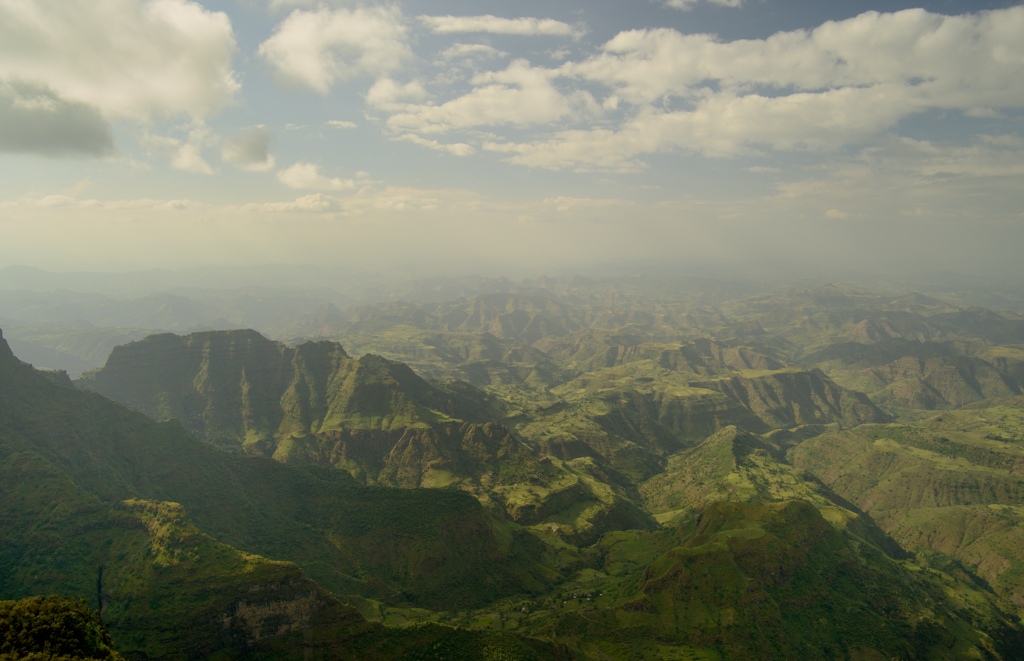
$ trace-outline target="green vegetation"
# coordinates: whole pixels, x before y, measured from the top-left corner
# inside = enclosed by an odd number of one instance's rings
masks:
[[[827,433],[800,444],[792,450],[794,465],[813,473],[843,497],[861,507],[901,544],[913,551],[938,552],[962,562],[987,581],[996,592],[1024,610],[1024,518],[1024,412],[1019,399],[1002,406],[946,412],[916,425],[869,426],[847,431]]]
[[[544,591],[560,574],[546,562],[546,545],[512,524],[489,515],[473,498],[454,490],[395,490],[362,487],[341,471],[287,466],[265,459],[229,455],[192,439],[175,423],[157,423],[92,394],[57,385],[17,360],[0,344],[0,523],[0,594],[16,597],[60,592],[94,599],[102,567],[101,606],[115,639],[125,652],[159,655],[161,650],[245,649],[271,631],[279,634],[330,613],[358,629],[367,625],[354,609],[341,606],[329,592],[434,608],[475,606],[509,595]]]
[[[155,335],[114,349],[105,366],[73,384],[61,373],[36,373],[0,347],[0,596],[13,599],[48,593],[81,596],[101,612],[115,645],[128,657],[213,658],[774,659],[1011,659],[1024,649],[1024,398],[1024,319],[919,296],[879,296],[834,286],[736,298],[734,289],[700,295],[642,281],[551,280],[460,300],[328,310],[311,325],[290,321],[292,347],[249,330]]]
[[[0,601],[0,659],[7,661],[23,660],[32,661],[83,661],[88,660],[121,661],[123,657],[114,649],[110,635],[101,622],[98,614],[81,599],[72,599],[53,596],[38,596],[16,601]]]

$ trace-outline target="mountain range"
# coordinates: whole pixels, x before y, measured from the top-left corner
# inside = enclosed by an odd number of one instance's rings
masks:
[[[285,343],[249,329],[150,334],[115,346],[103,366],[76,378],[22,364],[0,338],[0,599],[56,594],[84,597],[99,613],[125,658],[630,658],[1015,659],[1024,647],[1024,539],[1024,417],[1022,321],[1012,313],[962,308],[925,296],[886,297],[833,286],[722,300],[633,284],[617,287],[576,279],[457,299],[333,310],[305,337]]]

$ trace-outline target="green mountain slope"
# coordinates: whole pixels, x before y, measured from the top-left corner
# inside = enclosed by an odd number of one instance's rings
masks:
[[[851,425],[889,421],[890,417],[873,404],[864,394],[840,387],[819,370],[804,371],[792,369],[765,371],[750,371],[706,381],[697,381],[691,385],[718,391],[740,402],[769,428],[788,428],[808,424],[824,424],[835,422]]]
[[[938,551],[969,565],[999,593],[1024,609],[1024,517],[1024,420],[1019,400],[1011,400],[1008,406],[948,412],[917,425],[870,426],[843,432],[829,432],[801,443],[791,451],[795,465],[818,476],[835,491],[872,515],[884,529],[911,551]]]
[[[889,419],[862,394],[839,387],[820,372],[788,369],[759,372],[747,371],[710,380],[694,380],[690,374],[666,368],[650,360],[637,360],[615,367],[591,371],[552,390],[561,402],[534,410],[516,421],[516,431],[547,453],[561,457],[591,456],[598,458],[636,484],[664,470],[664,458],[731,424],[760,432],[803,425],[839,423],[849,425]]]
[[[560,461],[548,461],[497,421],[504,415],[496,400],[463,383],[428,383],[405,365],[372,355],[351,359],[338,344],[325,341],[304,343],[293,350],[251,331],[197,333],[187,336],[159,335],[115,349],[104,368],[88,375],[78,383],[160,419],[177,418],[194,434],[222,447],[238,448],[291,464],[309,464],[341,468],[362,482],[405,488],[457,486],[485,503],[503,509],[511,519],[530,524],[552,522],[578,542],[591,541],[610,526],[649,527],[648,519],[623,492],[604,484],[588,466],[573,467]]]
[[[105,367],[84,377],[78,384],[122,402],[156,419],[177,418],[189,431],[216,445],[273,457],[289,463],[313,463],[344,468],[363,481],[404,487],[442,486],[468,479],[478,484],[482,476],[494,477],[497,457],[526,461],[530,452],[500,427],[488,425],[486,396],[457,385],[447,390],[422,380],[406,366],[372,355],[352,360],[337,343],[312,341],[291,349],[251,331],[199,332],[188,336],[158,335],[114,349]]]
[[[229,455],[192,439],[175,423],[157,423],[95,395],[59,385],[15,359],[6,344],[0,341],[0,566],[0,595],[18,597],[41,593],[95,595],[101,566],[103,605],[117,638],[138,650],[181,649],[194,639],[207,651],[240,639],[246,645],[258,643],[264,630],[280,633],[318,618],[363,621],[353,609],[342,606],[304,575],[337,594],[359,595],[397,604],[452,608],[478,605],[508,594],[540,592],[559,577],[545,562],[545,544],[487,513],[471,496],[448,490],[394,490],[362,487],[341,471],[286,466],[270,460]]]
[[[417,373],[431,379],[458,379],[478,387],[512,385],[543,389],[562,383],[575,375],[561,367],[545,353],[519,341],[499,338],[487,332],[474,334],[420,329],[409,325],[399,325],[368,335],[346,335],[335,337],[354,355],[373,353],[407,364]]]
[[[1013,342],[1021,319],[918,296],[879,296],[831,286],[736,300],[622,279],[614,283],[560,280],[496,284],[492,292],[469,298],[325,310],[300,336],[345,340],[305,342],[291,348],[250,331],[158,336],[115,349],[106,366],[82,381],[160,419],[175,418],[208,444],[198,444],[173,423],[134,425],[142,419],[119,408],[91,417],[66,380],[50,374],[44,403],[29,396],[0,439],[3,475],[12,512],[36,508],[32,525],[0,543],[0,560],[20,585],[44,579],[88,595],[103,565],[104,614],[139,618],[141,630],[156,632],[133,645],[158,649],[164,609],[232,625],[232,634],[196,623],[205,645],[290,659],[298,649],[307,658],[555,658],[565,653],[590,658],[1013,659],[1024,646],[1020,619],[1022,524],[1019,401],[991,402],[1018,392],[1024,356]],[[890,425],[879,405],[912,421],[927,407],[960,407],[976,400],[991,408],[953,411],[916,425]],[[367,615],[404,628],[400,633],[368,622],[332,599],[341,594]],[[149,598],[148,608],[117,607],[178,583],[181,597]],[[74,496],[44,512],[36,484]],[[53,550],[74,521],[78,546],[69,553]],[[256,593],[244,592],[245,575],[262,580]],[[423,380],[409,367],[434,378],[464,378],[472,383]],[[305,607],[312,579],[323,599]],[[12,387],[11,402],[33,389]],[[211,557],[223,572],[199,565]]]
[[[560,362],[574,369],[587,372],[635,361],[650,360],[665,368],[702,377],[714,376],[727,372],[741,370],[764,370],[779,369],[784,366],[777,360],[752,347],[720,342],[706,338],[699,338],[686,342],[656,342],[643,340],[644,333],[632,334],[588,329],[565,337],[551,337],[537,343]]]
[[[841,382],[866,392],[874,401],[896,410],[921,409],[928,410],[958,408],[978,401],[1020,394],[1021,386],[1018,376],[1020,357],[1010,348],[995,348],[976,343],[950,342],[923,342],[893,339],[870,344],[844,343],[831,346],[806,356],[802,362],[817,365]]]
[[[610,532],[590,549],[594,559],[553,593],[478,612],[468,621],[514,622],[517,630],[558,638],[589,658],[774,659],[808,658],[911,659],[1016,658],[1024,631],[1012,609],[961,568],[949,567],[950,573],[916,563],[865,514],[785,459],[786,449],[823,429],[806,429],[760,436],[729,426],[700,443],[669,458],[667,470],[640,485],[649,510],[673,525],[664,530]]]

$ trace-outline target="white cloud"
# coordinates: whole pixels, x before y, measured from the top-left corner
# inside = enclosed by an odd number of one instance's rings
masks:
[[[440,34],[467,33],[486,33],[525,36],[565,36],[577,38],[584,33],[582,29],[554,19],[543,19],[531,17],[509,19],[491,15],[473,16],[449,16],[419,16],[420,22],[433,32]]]
[[[780,32],[766,39],[720,42],[711,34],[684,35],[669,29],[624,31],[604,45],[604,53],[579,64],[567,64],[563,73],[614,87],[624,97],[638,103],[651,102],[667,96],[691,98],[707,89],[723,89],[740,93],[764,86],[782,94],[879,85],[897,85],[907,88],[914,98],[938,107],[967,109],[987,106],[1024,105],[1024,91],[1016,83],[1024,68],[1024,41],[1017,38],[1024,27],[1024,6],[966,16],[942,16],[917,9],[888,14],[868,12],[847,20],[826,23],[811,31]]]
[[[395,81],[390,78],[385,77],[376,81],[366,94],[366,101],[369,106],[384,109],[392,109],[404,106],[405,102],[423,99],[428,95],[420,82],[412,81],[402,84]]]
[[[330,127],[340,129],[352,129],[357,128],[357,124],[354,122],[346,120],[329,120],[325,123]]]
[[[391,186],[376,187],[365,185],[350,195],[341,196],[324,193],[313,193],[290,201],[245,204],[240,207],[228,207],[225,211],[240,211],[245,214],[268,212],[300,212],[306,214],[316,214],[334,217],[343,216],[351,218],[370,217],[377,221],[382,221],[387,217],[380,214],[395,213],[402,215],[418,212],[432,213],[436,211],[475,208],[479,203],[473,195],[463,191],[439,189],[419,189]]]
[[[568,196],[560,196],[555,198],[548,198],[543,200],[543,204],[560,213],[566,213],[580,211],[588,213],[602,209],[625,209],[636,205],[631,201],[613,198],[584,198]]]
[[[990,108],[977,107],[975,108],[970,108],[965,111],[965,115],[972,118],[979,118],[988,119],[999,118],[1003,116],[1001,113]]]
[[[751,95],[711,94],[687,111],[665,112],[652,107],[641,110],[615,130],[602,128],[559,132],[546,140],[521,144],[497,143],[485,145],[486,149],[514,154],[508,161],[516,164],[553,169],[573,168],[581,170],[604,169],[616,171],[634,171],[641,168],[637,158],[646,154],[679,150],[698,151],[711,156],[733,156],[755,152],[757,148],[766,147],[779,150],[831,150],[875,135],[894,124],[901,116],[896,107],[885,104],[900,94],[900,88],[879,87],[866,89],[839,89],[817,94],[802,93],[781,97]]]
[[[305,7],[317,5],[318,0],[269,0],[269,8],[273,10],[278,10],[296,7]]]
[[[259,54],[274,67],[279,78],[284,82],[326,94],[335,83],[360,76],[383,76],[400,68],[413,55],[406,41],[406,30],[399,9],[384,7],[361,7],[353,9],[320,9],[315,11],[295,10],[277,27],[272,36],[260,45]]]
[[[986,135],[985,134],[977,136],[981,142],[998,147],[1024,149],[1024,137],[1014,134]]]
[[[255,126],[247,129],[236,135],[225,139],[222,146],[221,155],[222,159],[246,170],[258,172],[266,172],[273,168],[275,161],[274,157],[269,153],[269,149],[272,137],[268,129],[264,126]]]
[[[579,171],[594,171],[637,172],[645,169],[644,164],[632,157],[640,150],[629,144],[631,138],[627,134],[606,129],[576,130],[559,132],[552,139],[533,142],[521,143],[491,141],[483,143],[482,148],[487,151],[511,154],[508,160],[512,164],[550,169],[575,169]]]
[[[171,165],[176,169],[199,174],[212,175],[214,172],[212,168],[205,160],[202,155],[201,150],[197,145],[187,143],[178,147],[171,161]]]
[[[355,187],[355,181],[351,179],[332,178],[321,174],[317,165],[310,163],[297,163],[277,173],[277,179],[283,184],[290,188],[304,190],[348,190]]]
[[[460,43],[452,46],[440,53],[441,60],[452,60],[461,58],[476,57],[506,57],[507,53],[485,44],[468,44]]]
[[[0,80],[0,152],[12,152],[33,153],[46,156],[104,156],[114,152],[113,136],[110,125],[95,108],[85,104],[62,99],[48,88],[21,82],[9,83]]]
[[[465,95],[439,105],[406,106],[388,119],[388,126],[397,130],[436,133],[472,127],[509,125],[522,126],[547,123],[569,117],[580,117],[595,111],[596,104],[588,92],[580,91],[564,94],[553,85],[555,72],[530,66],[526,60],[516,60],[504,71],[479,74],[473,78],[474,89]]]
[[[889,177],[898,176],[904,183],[911,177],[919,184],[941,182],[945,186],[954,180],[1007,179],[1024,175],[1024,138],[1017,135],[995,135],[978,135],[972,143],[964,145],[945,145],[926,140],[921,140],[903,137],[886,140],[879,145],[866,148],[860,154],[860,161],[868,165],[872,172],[884,172]]]
[[[669,7],[685,11],[689,11],[703,0],[662,0],[663,4]],[[724,7],[737,8],[742,6],[744,0],[705,0],[709,3]]]
[[[951,109],[977,114],[977,108],[1024,108],[1024,39],[1024,6],[951,18],[914,9],[887,15],[872,11],[844,21],[826,23],[814,30],[779,33],[766,39],[721,42],[711,35],[685,35],[666,29],[622,32],[605,45],[601,54],[578,63],[567,63],[557,70],[558,75],[603,84],[611,89],[616,102],[604,104],[607,111],[626,106],[627,116],[617,127],[564,131],[544,139],[522,143],[492,141],[483,148],[510,154],[510,162],[534,167],[590,169],[636,170],[644,154],[675,150],[695,151],[714,156],[732,156],[766,148],[780,150],[832,150],[867,141],[895,127],[903,118],[932,109]]]
[[[231,102],[239,87],[231,67],[236,44],[230,20],[224,13],[208,11],[196,3],[180,0],[95,0],[91,2],[68,2],[64,0],[0,0],[0,79],[15,80],[49,88],[58,97],[70,103],[88,104],[107,116],[138,119],[185,114],[201,120]]]
[[[244,206],[247,211],[275,212],[328,212],[340,208],[341,199],[321,193],[314,193],[291,201],[262,203],[255,203]]]
[[[833,160],[809,177],[793,180],[787,177],[778,183],[776,195],[753,201],[763,210],[774,209],[779,217],[806,213],[809,218],[823,214],[839,219],[839,210],[861,224],[877,221],[884,223],[896,217],[915,219],[927,218],[937,222],[961,224],[960,238],[976,245],[988,242],[983,233],[972,237],[972,228],[987,224],[1018,223],[1024,203],[1024,192],[1018,184],[1024,174],[1024,149],[1013,144],[993,144],[988,138],[997,136],[981,136],[965,144],[945,144],[890,135],[851,158]],[[908,246],[935,239],[941,232],[919,232],[917,237],[906,237]],[[956,242],[950,242],[946,249],[955,249]]]
[[[460,157],[466,157],[474,155],[477,151],[472,146],[464,143],[459,143],[445,144],[434,140],[428,139],[412,134],[406,134],[396,137],[395,139],[407,142],[428,148],[437,151],[445,152]]]
[[[186,141],[174,137],[147,133],[143,138],[143,143],[168,160],[174,169],[197,174],[211,175],[215,172],[202,155],[203,149],[213,144],[214,140],[208,128],[204,125],[196,125],[189,131]]]

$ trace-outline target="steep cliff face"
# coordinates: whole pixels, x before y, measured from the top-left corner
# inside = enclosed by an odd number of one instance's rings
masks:
[[[308,578],[293,563],[273,561],[239,551],[217,541],[199,531],[179,504],[130,499],[114,508],[107,532],[113,547],[103,555],[103,616],[111,625],[125,652],[131,657],[143,655],[157,659],[173,650],[186,650],[189,658],[203,658],[214,653],[243,655],[263,641],[307,630],[325,619],[330,619],[340,635],[356,637],[375,629],[353,608],[343,604]]]
[[[260,443],[270,437],[279,423],[278,402],[289,378],[291,357],[286,347],[266,339],[254,331],[199,332],[188,336],[169,334],[152,335],[142,340],[114,348],[104,368],[84,375],[78,385],[135,408],[158,420],[176,418],[191,432],[213,444],[227,448],[236,448],[245,443]]]
[[[27,366],[15,357],[8,343],[4,338],[2,329],[0,329],[0,369],[3,369],[6,373],[11,374],[17,370],[23,369]]]
[[[818,365],[838,381],[861,389],[882,405],[900,409],[937,409],[958,408],[981,400],[1012,396],[1021,392],[1018,350],[1011,348],[995,348],[976,342],[922,342],[899,339],[891,339],[871,344],[855,342],[836,344],[810,354],[801,361],[807,365]]]
[[[543,389],[552,387],[569,379],[575,375],[560,367],[545,353],[517,340],[499,338],[488,332],[472,333],[441,332],[405,326],[398,326],[368,335],[345,335],[343,342],[356,354],[372,353],[397,357],[420,374],[433,379],[458,379],[479,387],[509,385],[517,385]]]
[[[80,386],[114,397],[154,417],[175,417],[199,437],[219,446],[270,457],[287,464],[328,466],[343,470],[365,484],[405,488],[456,487],[473,494],[483,503],[505,508],[512,520],[522,520],[520,508],[505,496],[520,481],[541,485],[573,475],[564,465],[542,467],[540,454],[499,423],[488,420],[495,407],[487,395],[466,384],[434,385],[420,378],[408,366],[369,354],[354,360],[336,342],[310,342],[291,349],[248,331],[194,334],[186,337],[158,336],[118,349],[105,367],[80,381]],[[602,499],[583,494],[583,499],[601,511],[590,517],[571,516],[593,534],[624,518],[610,515],[626,506],[640,525],[649,525],[637,508],[619,499]],[[547,489],[539,488],[532,498],[549,519],[582,504],[559,498],[546,503]]]
[[[714,390],[695,387],[682,394],[667,390],[653,389],[647,392],[628,390],[607,394],[603,400],[615,407],[608,413],[597,418],[604,430],[631,438],[643,438],[644,434],[636,433],[645,427],[644,421],[654,421],[663,428],[671,431],[677,442],[670,445],[664,445],[658,449],[669,453],[678,450],[680,446],[697,441],[729,425],[739,425],[754,431],[764,431],[770,427],[746,408],[740,402]]]
[[[96,567],[107,564],[107,580],[124,587],[133,600],[170,574],[159,568],[148,578],[134,570],[119,576],[119,569],[154,556],[146,540],[165,530],[170,535],[157,555],[171,563],[197,560],[234,562],[241,572],[250,560],[233,549],[294,562],[305,574],[336,594],[356,594],[407,605],[474,604],[508,594],[530,592],[556,577],[523,531],[486,511],[469,495],[453,490],[395,490],[360,486],[343,471],[282,465],[264,458],[230,455],[191,438],[177,423],[158,423],[96,395],[58,385],[12,357],[0,342],[0,556],[0,589],[13,595],[26,591],[95,595]],[[180,503],[194,527],[179,522],[174,506],[119,505],[130,500]],[[106,538],[138,540],[132,549],[110,548]],[[143,613],[139,605],[125,610],[125,618]],[[285,570],[272,563],[273,576]],[[137,531],[124,537],[118,528]],[[197,596],[208,589],[196,584]],[[389,554],[372,551],[387,546]]]
[[[500,426],[480,419],[486,409],[457,390],[443,390],[424,381],[404,365],[371,355],[352,360],[336,342],[310,342],[292,349],[250,331],[206,332],[187,336],[159,335],[115,349],[105,367],[81,379],[78,385],[111,397],[158,419],[175,418],[198,437],[219,446],[271,457],[290,463],[314,463],[344,468],[363,481],[404,487],[441,486],[498,474],[498,459],[528,460],[529,451]]]
[[[694,386],[718,391],[739,402],[766,425],[773,428],[787,428],[800,425],[838,422],[848,425],[885,422],[891,419],[863,394],[840,387],[819,370],[778,370],[769,372],[727,377],[713,380],[694,382]]]
[[[581,371],[589,371],[617,366],[639,361],[652,361],[664,368],[706,377],[737,370],[751,370],[778,369],[783,366],[775,359],[752,347],[734,344],[728,344],[705,338],[679,343],[650,342],[623,334],[588,330],[563,338],[547,338],[538,343],[565,364]]]

